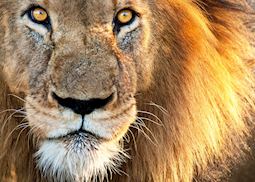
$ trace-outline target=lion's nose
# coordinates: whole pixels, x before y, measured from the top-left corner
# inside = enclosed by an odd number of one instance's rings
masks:
[[[62,98],[60,97],[55,93],[53,91],[52,96],[58,103],[58,104],[62,106],[70,109],[74,111],[74,112],[83,116],[89,114],[95,110],[103,107],[113,100],[113,95],[115,94],[112,94],[108,97],[104,99],[95,98],[87,100],[81,100],[70,98]]]

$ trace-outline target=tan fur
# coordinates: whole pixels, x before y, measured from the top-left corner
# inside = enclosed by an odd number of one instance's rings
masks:
[[[38,148],[38,143],[45,138],[48,132],[57,129],[65,119],[60,113],[62,111],[50,96],[51,91],[57,92],[62,98],[71,97],[77,99],[104,98],[113,92],[117,95],[113,102],[104,109],[112,113],[111,117],[98,120],[96,124],[109,132],[108,140],[121,139],[130,125],[132,130],[127,133],[125,147],[129,149],[130,158],[121,168],[125,174],[114,174],[111,181],[121,181],[162,182],[216,181],[241,159],[243,152],[248,150],[246,141],[250,134],[254,109],[254,79],[252,71],[255,51],[251,46],[248,37],[252,36],[243,24],[252,11],[244,0],[229,0],[225,1],[211,0],[155,0],[113,1],[107,0],[71,1],[37,1],[50,12],[54,33],[45,35],[43,43],[36,43],[20,22],[20,15],[30,2],[17,0],[12,2],[0,1],[0,61],[1,65],[0,80],[0,110],[4,111],[0,115],[1,127],[0,134],[0,181],[17,181],[22,182],[51,180],[49,176],[44,178],[36,167],[36,162],[33,157]],[[121,48],[123,43],[112,32],[113,12],[126,6],[133,8],[141,14],[141,25],[131,38],[133,47]],[[38,111],[38,118],[55,117],[55,122],[49,125],[31,117],[26,121],[16,117],[7,117],[11,114],[5,109],[18,109],[25,105],[15,96],[7,94],[14,94],[27,102],[26,109]],[[131,121],[134,116],[130,114],[133,103],[137,101],[138,115],[146,125],[141,132],[131,127],[143,124],[138,118],[137,125]],[[29,128],[18,127],[21,122],[29,123]],[[129,120],[120,120],[121,116],[126,116]],[[73,115],[71,119],[75,120],[79,116]]]

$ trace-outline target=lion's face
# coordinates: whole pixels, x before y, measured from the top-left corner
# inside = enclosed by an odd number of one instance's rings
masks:
[[[39,137],[39,148],[36,154],[39,168],[45,172],[60,178],[65,178],[79,180],[89,180],[95,175],[104,175],[107,169],[112,167],[119,162],[121,150],[120,142],[130,126],[136,119],[136,105],[135,94],[139,91],[147,88],[150,83],[150,79],[152,67],[152,61],[150,47],[150,29],[148,19],[150,15],[145,1],[139,0],[132,1],[92,0],[63,1],[55,0],[16,0],[11,2],[7,2],[3,20],[11,22],[5,29],[5,37],[4,41],[6,56],[3,66],[4,74],[12,92],[16,94],[21,92],[25,94],[25,107],[29,124],[35,136]]]

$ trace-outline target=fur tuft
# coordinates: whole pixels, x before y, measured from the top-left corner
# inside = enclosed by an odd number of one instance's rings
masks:
[[[88,149],[76,150],[71,147],[64,146],[63,143],[52,141],[45,141],[41,146],[39,151],[35,155],[38,162],[38,166],[41,170],[46,178],[53,179],[59,181],[69,180],[70,181],[84,181],[86,182],[99,180],[103,181],[104,178],[108,177],[107,173],[111,171],[117,172],[119,166],[124,160],[124,158],[128,156],[123,152],[118,144],[109,142],[100,144],[94,149]]]

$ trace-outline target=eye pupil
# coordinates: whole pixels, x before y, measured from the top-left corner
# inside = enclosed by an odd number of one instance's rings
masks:
[[[33,19],[35,19],[37,21],[42,22],[47,20],[48,16],[47,12],[43,9],[41,8],[34,8],[36,9],[32,10],[32,15]]]

